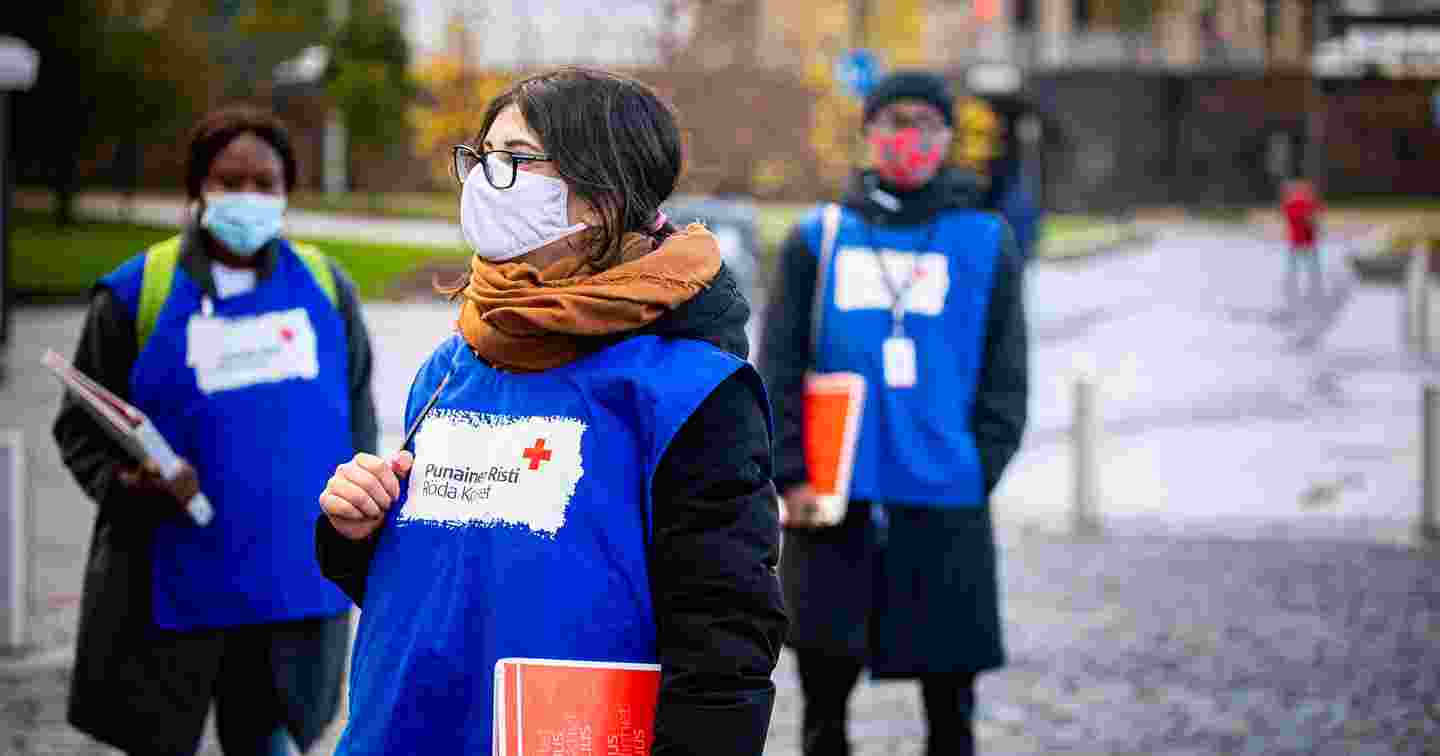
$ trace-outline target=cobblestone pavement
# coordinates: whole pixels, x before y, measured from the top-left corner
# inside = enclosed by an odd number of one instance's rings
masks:
[[[1125,537],[1087,542],[1012,533],[1005,538],[1002,565],[1010,666],[981,678],[978,729],[983,752],[999,754],[1087,753],[1094,754],[1440,754],[1440,599],[1437,555],[1390,547],[1332,543],[1176,540]],[[887,683],[868,686],[854,702],[854,736],[860,754],[922,754],[921,709],[916,685]],[[773,753],[795,753],[797,706],[793,685],[782,699],[772,737]],[[794,674],[787,668],[777,678],[791,683]]]
[[[1001,540],[1010,666],[981,678],[978,728],[982,752],[997,754],[1440,754],[1440,554],[1405,548],[1340,542],[1177,540],[1123,535],[1084,541],[1006,529]],[[66,666],[38,662],[0,667],[0,754],[108,754],[62,723]],[[852,734],[859,756],[923,753],[922,709],[914,683],[862,683],[852,703]],[[797,755],[800,704],[794,670],[788,655],[774,677],[780,690],[767,755]],[[210,738],[203,753],[218,753]],[[328,754],[332,740],[315,751]]]

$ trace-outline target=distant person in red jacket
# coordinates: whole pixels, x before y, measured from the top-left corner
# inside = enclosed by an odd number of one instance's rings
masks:
[[[1304,179],[1287,182],[1283,189],[1281,209],[1285,219],[1290,247],[1287,264],[1286,289],[1292,304],[1300,301],[1299,279],[1301,267],[1306,267],[1309,276],[1308,299],[1319,297],[1323,292],[1323,277],[1317,247],[1319,217],[1323,208],[1312,183]]]

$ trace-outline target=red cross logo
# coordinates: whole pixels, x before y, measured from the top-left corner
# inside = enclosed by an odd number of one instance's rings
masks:
[[[534,447],[524,450],[523,455],[530,463],[529,470],[536,470],[540,469],[542,463],[551,459],[553,455],[553,451],[545,448],[545,439],[538,439],[535,443]]]

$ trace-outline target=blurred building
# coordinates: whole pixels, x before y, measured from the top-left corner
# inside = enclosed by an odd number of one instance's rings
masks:
[[[891,63],[953,69],[981,62],[1006,62],[1034,71],[1079,68],[1245,69],[1306,67],[1314,41],[1317,17],[1313,0],[910,0],[721,0],[700,3],[698,28],[707,32],[698,40],[713,63],[750,58],[764,67],[803,67],[805,36],[839,35],[846,45],[883,47]],[[722,33],[709,33],[717,25]]]
[[[446,53],[456,47],[455,33],[464,34],[463,46],[471,53],[471,64],[485,69],[518,70],[557,65],[576,64],[627,68],[653,66],[662,62],[667,44],[690,33],[687,24],[692,3],[678,0],[610,0],[600,3],[583,0],[486,0],[398,0],[406,15],[406,33],[417,61]]]
[[[1314,178],[1332,195],[1391,193],[1440,195],[1440,115],[1440,0],[1158,0],[1148,3],[1108,0],[977,0],[973,3],[930,3],[950,16],[932,25],[927,41],[931,55],[960,71],[985,61],[1005,61],[1024,71],[1023,98],[1048,117],[1042,163],[1044,193],[1051,206],[1077,210],[1120,210],[1142,204],[1225,205],[1270,203],[1284,178],[1303,174]]]
[[[1358,194],[1404,193],[1440,196],[1440,132],[1440,0],[1336,0],[1323,4],[1324,15],[1313,61],[1319,100],[1312,137],[1321,147],[1324,159],[1316,161],[1312,173],[1333,191]]]
[[[982,0],[975,4],[987,11],[977,20],[964,3],[936,3],[940,16],[950,18],[936,25],[937,29],[965,25],[967,14],[978,21],[973,44],[955,47],[945,33],[937,31],[931,43],[936,58],[955,65],[981,60],[1004,60],[1033,69],[1117,66],[1157,67],[1170,69],[1304,67],[1313,35],[1313,3],[1308,0],[1160,0],[1151,3],[1117,0]]]
[[[1361,77],[1395,79],[1440,78],[1440,0],[1350,0],[1330,3],[1322,17],[1322,29],[1314,57],[1316,74],[1330,78]]]

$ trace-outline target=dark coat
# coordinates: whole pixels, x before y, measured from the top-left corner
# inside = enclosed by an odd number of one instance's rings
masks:
[[[682,425],[657,465],[651,485],[654,511],[647,557],[656,624],[657,655],[662,669],[652,753],[656,756],[747,756],[763,752],[776,692],[771,677],[780,654],[788,623],[776,570],[780,545],[775,489],[772,484],[771,438],[763,391],[756,373],[747,367],[721,382]],[[710,287],[637,333],[702,340],[744,359],[749,350],[745,327],[750,310],[728,269],[723,268]],[[316,519],[318,556],[322,572],[363,607],[368,572],[378,540],[346,541],[322,514]],[[597,348],[626,336],[594,342]]]
[[[798,649],[819,651],[868,662],[875,677],[916,677],[925,674],[992,669],[1004,663],[997,583],[996,556],[989,506],[959,510],[888,505],[878,517],[869,502],[852,502],[844,523],[828,530],[785,530],[781,572],[792,623],[788,643]],[[782,492],[808,480],[801,445],[801,394],[810,351],[809,336],[818,256],[799,232],[792,232],[781,251],[761,345],[760,366],[770,390],[776,418],[776,483]],[[1010,240],[999,257],[987,317],[984,353],[971,420],[989,494],[1018,447],[1026,417],[1027,387],[1027,347],[1022,295],[1023,264]],[[844,203],[874,225],[923,223],[943,209],[980,206],[982,193],[966,174],[951,169],[915,193],[893,194],[900,206],[876,204],[872,193],[880,188],[872,175],[862,173]]]
[[[75,666],[71,684],[68,717],[72,725],[102,741],[127,751],[161,754],[190,754],[198,744],[227,645],[240,642],[229,630],[178,633],[160,631],[152,621],[150,542],[152,528],[162,517],[179,516],[177,506],[165,501],[137,500],[117,483],[117,472],[133,462],[76,403],[67,397],[52,428],[64,463],[98,507],[84,578]],[[337,713],[349,632],[348,616],[264,625],[269,634],[246,631],[245,644],[264,643],[271,678],[282,699],[292,737],[304,749],[319,737]],[[129,395],[129,377],[137,355],[135,324],[108,289],[95,288],[74,360],[75,367],[121,397]],[[359,450],[375,450],[378,429],[370,387],[371,352],[353,283],[332,265],[347,333],[353,445]],[[206,291],[215,294],[209,263],[192,235],[183,244],[180,267]],[[262,278],[273,269],[273,249],[266,248],[257,274]]]

